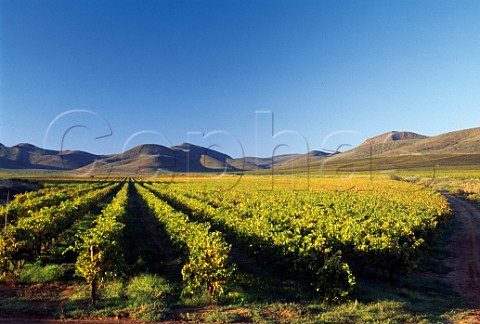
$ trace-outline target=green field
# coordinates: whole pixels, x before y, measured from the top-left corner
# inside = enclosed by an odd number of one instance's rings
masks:
[[[303,174],[292,176],[266,176],[210,175],[168,178],[82,180],[62,179],[31,179],[43,189],[16,195],[0,212],[5,225],[0,238],[0,260],[3,288],[22,287],[16,295],[1,295],[0,311],[46,315],[57,318],[94,317],[124,317],[146,320],[178,319],[183,320],[229,322],[241,321],[268,322],[440,322],[458,319],[469,314],[466,307],[447,283],[422,276],[421,272],[446,273],[441,261],[447,257],[442,248],[455,226],[447,201],[433,189],[456,189],[473,196],[480,185],[468,172],[438,174],[434,181],[418,171],[393,176],[387,174],[319,177]],[[69,293],[31,294],[40,285],[47,293],[53,289]],[[38,307],[38,300],[43,300],[45,307]]]

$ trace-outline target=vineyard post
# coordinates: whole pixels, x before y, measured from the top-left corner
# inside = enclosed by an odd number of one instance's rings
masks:
[[[94,275],[90,284],[90,301],[93,306],[95,305],[96,301],[96,279]],[[95,249],[93,245],[91,246],[90,247],[90,253],[92,265],[94,263]]]
[[[8,208],[6,208],[5,216],[4,233],[8,232],[7,231],[8,214]],[[7,191],[7,195],[6,204],[7,206],[9,202],[9,191]]]

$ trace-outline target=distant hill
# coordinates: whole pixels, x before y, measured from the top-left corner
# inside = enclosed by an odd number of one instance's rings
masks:
[[[240,169],[230,163],[233,159],[229,156],[220,152],[199,146],[187,143],[169,148],[164,146],[153,144],[146,144],[135,147],[123,153],[110,155],[96,161],[91,165],[84,166],[81,170],[88,170],[94,168],[95,172],[102,173],[108,172],[125,173],[154,173],[162,170],[166,171],[185,172],[217,172],[225,170],[228,171],[239,171]]]
[[[411,140],[415,140],[427,138],[427,136],[421,135],[413,132],[401,131],[392,131],[385,133],[366,140],[362,145],[384,144],[386,143],[400,141]]]
[[[480,128],[472,128],[443,134],[415,141],[409,144],[409,146],[404,147],[405,150],[417,153],[480,153]],[[397,150],[391,150],[390,154],[401,153]]]
[[[420,140],[426,139],[429,137],[412,132],[398,131],[392,131],[368,139],[356,147],[340,154],[336,157],[342,159],[349,158],[371,156],[387,153],[397,150],[402,150],[403,148]]]
[[[45,150],[30,144],[22,143],[9,148],[1,144],[0,145],[0,167],[7,169],[35,169],[58,170],[70,170],[79,168],[92,163],[102,157],[93,154],[81,151],[65,151],[61,152],[53,150]]]
[[[230,164],[239,166],[240,168],[241,169],[249,171],[252,170],[262,170],[274,168],[281,168],[279,169],[296,167],[308,164],[310,159],[316,157],[325,157],[331,154],[322,151],[314,150],[304,154],[284,154],[266,158],[248,157],[243,158],[234,160],[235,161]],[[243,168],[240,167],[243,165]]]
[[[452,132],[430,137],[410,132],[390,132],[371,138],[367,140],[357,147],[338,155],[337,158],[341,159],[350,158],[358,158],[368,156],[391,156],[409,154],[418,154],[463,153],[467,154],[472,153],[480,153],[480,128],[469,129]]]
[[[419,167],[432,169],[437,166],[480,166],[480,128],[472,128],[429,137],[409,132],[390,132],[368,139],[359,146],[330,158],[326,161],[316,161],[308,166],[314,169],[319,168],[333,170],[345,167],[350,169],[363,170],[383,170],[399,168],[414,168]]]
[[[327,166],[333,170],[347,166],[358,169],[366,169],[374,164],[380,169],[386,166],[401,163],[410,166],[450,165],[480,164],[480,127],[452,132],[430,137],[411,132],[401,131],[392,131],[370,138],[358,146],[345,152],[332,154],[321,151],[311,151],[305,154],[285,154],[268,158],[248,157],[236,159],[218,151],[187,143],[170,147],[152,144],[140,145],[122,153],[109,155],[97,155],[81,151],[66,151],[44,150],[33,145],[24,143],[9,147],[0,144],[0,169],[20,170],[25,169],[72,171],[101,173],[146,174],[165,171],[184,172],[231,172],[275,169],[280,170],[295,170],[318,169]]]

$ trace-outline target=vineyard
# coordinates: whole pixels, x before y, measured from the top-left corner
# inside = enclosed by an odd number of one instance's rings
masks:
[[[129,300],[128,316],[157,320],[168,313],[168,305],[180,305],[186,301],[206,300],[206,304],[228,304],[243,287],[245,278],[251,278],[252,273],[266,271],[280,278],[275,280],[292,283],[321,303],[343,303],[355,296],[356,283],[366,277],[390,284],[413,272],[434,243],[438,233],[451,212],[446,200],[439,194],[425,187],[400,181],[361,179],[310,179],[308,189],[289,179],[276,179],[275,184],[268,178],[253,177],[244,179],[233,187],[227,180],[181,179],[170,181],[134,179],[95,181],[43,181],[41,190],[17,195],[10,203],[0,208],[0,219],[5,222],[0,238],[0,270],[3,283],[28,283],[28,271],[56,268],[60,274],[44,281],[64,282],[85,288],[85,293],[72,302],[75,307],[93,309],[108,305],[107,288],[117,285],[124,300]],[[143,290],[138,291],[138,280],[143,280]],[[151,287],[162,286],[158,292]]]

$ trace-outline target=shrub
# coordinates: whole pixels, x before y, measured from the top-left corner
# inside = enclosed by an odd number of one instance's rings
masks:
[[[156,275],[146,274],[142,274],[132,279],[128,285],[126,290],[126,294],[132,307],[136,309],[133,315],[138,318],[149,321],[154,321],[162,319],[167,311],[166,299],[170,296],[172,288],[165,279]]]
[[[318,280],[315,285],[316,290],[324,296],[326,302],[331,303],[336,303],[347,299],[352,292],[356,283],[355,278],[346,262],[342,262],[341,252],[339,251],[333,255],[326,258],[323,266],[318,273]]]
[[[474,202],[479,202],[480,204],[480,194],[469,194],[466,198],[469,200],[476,201]]]
[[[101,290],[101,297],[104,299],[113,299],[113,300],[125,297],[125,285],[123,281],[119,280],[113,280],[105,283]]]
[[[463,195],[465,193],[463,189],[461,188],[457,188],[459,187],[451,189],[450,188],[450,193],[453,195]]]
[[[19,277],[19,281],[23,283],[29,284],[44,283],[48,283],[57,281],[63,277],[65,272],[65,268],[60,265],[49,264],[51,265],[43,265],[38,262],[33,264],[26,264],[24,269],[20,272]]]

